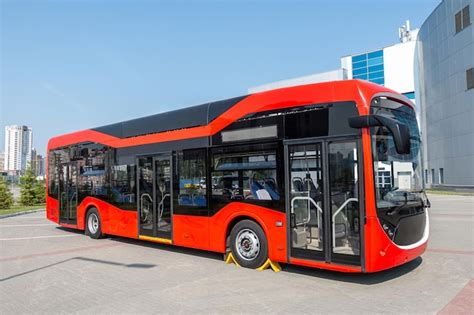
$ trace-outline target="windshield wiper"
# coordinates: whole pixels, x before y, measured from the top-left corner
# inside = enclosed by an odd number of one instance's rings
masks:
[[[397,207],[393,210],[389,212],[386,214],[391,216],[399,213],[399,211],[405,207],[408,203],[408,194],[409,193],[405,192],[404,193],[405,200],[403,204]]]

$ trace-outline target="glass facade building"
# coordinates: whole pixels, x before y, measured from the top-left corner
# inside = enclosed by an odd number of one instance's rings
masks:
[[[352,78],[357,79],[367,80],[374,83],[382,85],[386,84],[385,83],[384,66],[384,50],[379,50],[373,52],[352,56]]]

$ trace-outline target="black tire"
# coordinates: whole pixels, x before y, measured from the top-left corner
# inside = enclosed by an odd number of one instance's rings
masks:
[[[230,236],[230,247],[234,257],[240,266],[254,269],[263,265],[268,257],[268,246],[265,234],[261,227],[256,222],[249,220],[241,220],[232,228]]]
[[[100,216],[98,210],[95,208],[91,208],[87,213],[85,222],[86,234],[90,236],[91,238],[95,239],[99,239],[104,237],[104,234],[102,233]]]

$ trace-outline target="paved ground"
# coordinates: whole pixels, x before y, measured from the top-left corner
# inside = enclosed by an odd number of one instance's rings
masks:
[[[66,312],[89,313],[155,313],[159,312],[206,313],[259,313],[263,312],[294,313],[401,313],[474,313],[474,197],[432,195],[431,240],[428,252],[413,262],[390,271],[367,275],[350,275],[285,265],[283,272],[275,273],[269,270],[260,272],[223,264],[221,255],[117,238],[93,240],[79,233],[57,227],[44,218],[44,212],[0,219],[0,313],[62,313]]]

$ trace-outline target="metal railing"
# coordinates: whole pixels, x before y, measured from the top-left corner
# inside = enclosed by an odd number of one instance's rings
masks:
[[[292,198],[291,203],[291,213],[295,213],[294,210],[294,203],[298,200],[304,200],[308,202],[307,213],[308,211],[307,216],[306,220],[305,220],[299,224],[295,222],[296,226],[302,225],[305,226],[309,221],[310,223],[311,216],[310,203],[317,208],[317,219],[318,227],[321,227],[321,219],[323,211],[319,205],[312,198],[308,196],[297,196]]]
[[[336,224],[335,219],[336,217],[349,203],[354,202],[358,202],[358,199],[356,198],[350,198],[346,200],[345,201],[333,214],[332,217],[332,244],[333,250],[337,248],[336,243]],[[345,218],[346,224],[347,222],[347,215]]]

